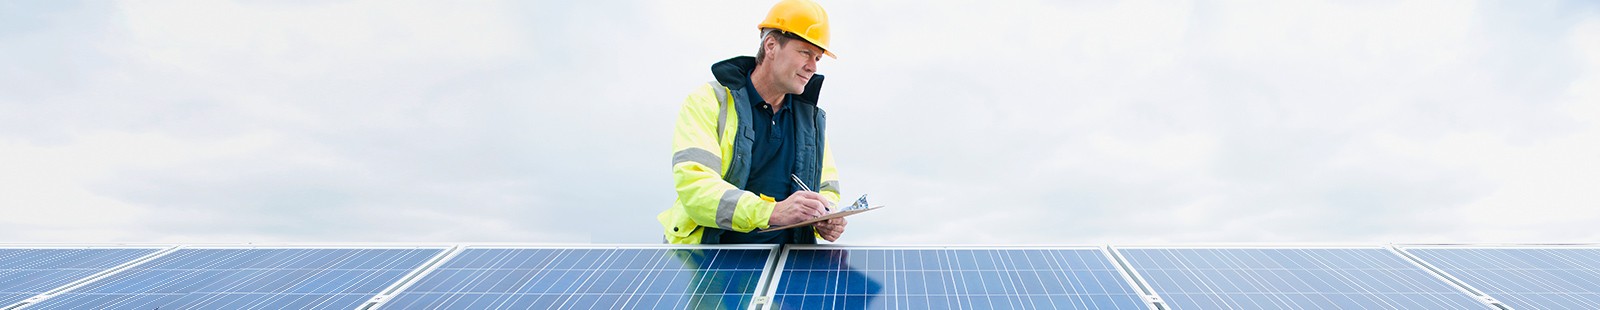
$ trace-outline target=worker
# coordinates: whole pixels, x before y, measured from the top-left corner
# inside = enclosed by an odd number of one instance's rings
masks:
[[[766,18],[757,25],[761,41],[754,57],[742,56],[721,61],[710,66],[715,81],[700,86],[686,98],[678,114],[673,133],[672,173],[677,196],[673,206],[658,215],[667,243],[684,244],[813,244],[818,237],[833,242],[841,236],[847,224],[843,217],[800,227],[770,232],[758,230],[803,222],[829,213],[840,199],[837,170],[825,136],[825,112],[817,106],[823,75],[815,73],[822,56],[835,57],[829,46],[830,35],[828,17],[820,5],[808,0],[782,0],[771,8]]]

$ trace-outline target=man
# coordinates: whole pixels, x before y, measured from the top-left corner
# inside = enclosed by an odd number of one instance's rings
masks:
[[[832,242],[840,238],[847,223],[842,217],[810,226],[770,232],[756,230],[793,224],[827,214],[840,199],[836,168],[824,135],[825,114],[816,104],[824,76],[814,73],[822,55],[835,56],[828,48],[829,32],[827,17],[821,6],[808,0],[781,0],[758,25],[762,41],[755,57],[741,56],[718,62],[711,67],[717,81],[704,85],[687,97],[679,113],[673,136],[673,175],[678,199],[672,207],[658,215],[668,243],[724,243],[811,244],[819,237]]]

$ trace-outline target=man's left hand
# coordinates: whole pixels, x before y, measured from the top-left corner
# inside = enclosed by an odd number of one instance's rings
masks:
[[[830,242],[834,242],[841,236],[845,229],[847,222],[845,218],[841,217],[816,223],[814,226],[818,234],[824,239]]]

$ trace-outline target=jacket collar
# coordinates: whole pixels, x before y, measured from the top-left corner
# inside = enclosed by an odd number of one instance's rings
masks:
[[[733,90],[741,90],[748,82],[749,76],[755,67],[755,58],[750,56],[738,56],[712,64],[711,70],[714,76],[720,84]],[[793,102],[798,102],[812,105],[816,105],[818,96],[824,77],[820,74],[814,74],[805,87],[803,93],[794,96]]]

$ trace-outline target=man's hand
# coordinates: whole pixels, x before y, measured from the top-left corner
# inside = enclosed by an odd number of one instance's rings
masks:
[[[841,236],[845,229],[847,222],[845,218],[841,217],[816,223],[814,226],[818,234],[824,239],[830,242],[834,242]]]
[[[806,191],[800,191],[793,194],[784,200],[776,204],[768,222],[769,227],[778,227],[798,223],[827,214],[826,207],[827,203],[820,195],[814,192]]]

